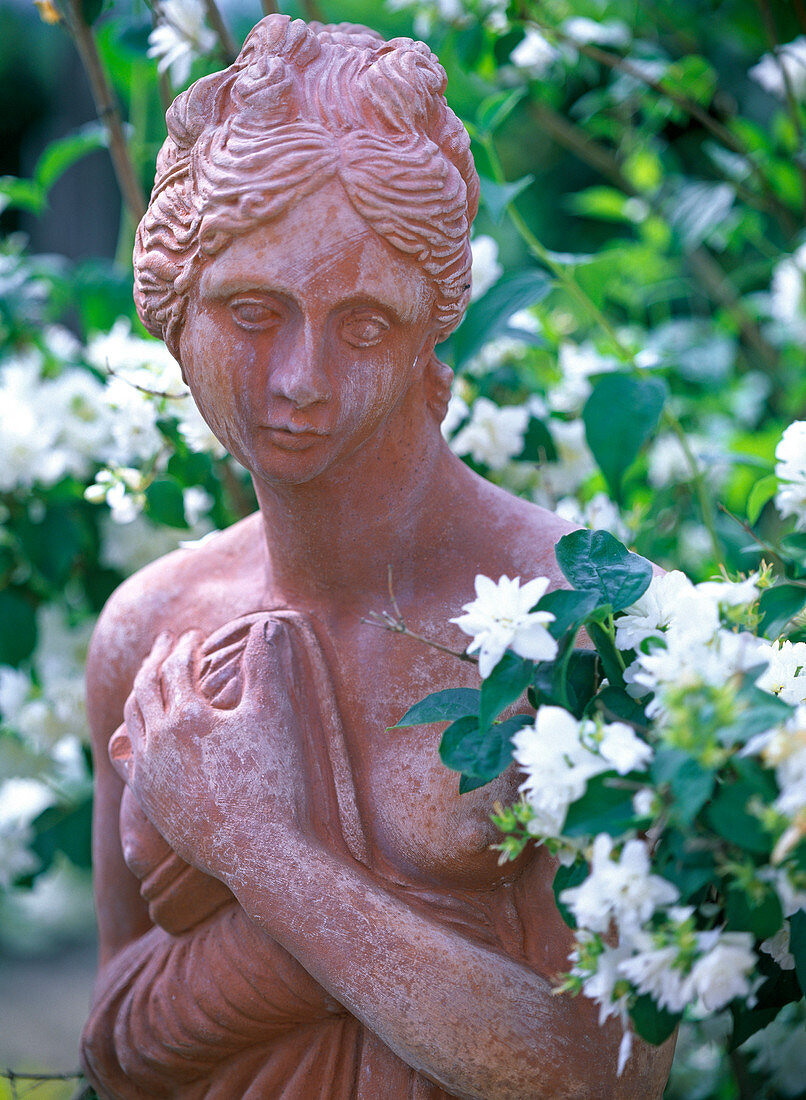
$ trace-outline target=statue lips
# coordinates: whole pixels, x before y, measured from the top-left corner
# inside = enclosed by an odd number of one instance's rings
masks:
[[[323,430],[286,424],[287,425],[266,425],[263,430],[267,433],[271,442],[281,450],[296,451],[307,450],[329,434]]]

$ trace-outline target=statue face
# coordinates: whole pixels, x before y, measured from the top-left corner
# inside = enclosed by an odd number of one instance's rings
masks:
[[[334,181],[296,204],[285,216],[237,238],[203,268],[182,332],[180,351],[186,378],[203,415],[226,448],[260,479],[297,483],[310,480],[361,447],[382,428],[410,430],[414,387],[423,417],[429,414],[416,381],[421,380],[434,340],[433,290],[416,263],[384,242],[353,209],[339,184]]]

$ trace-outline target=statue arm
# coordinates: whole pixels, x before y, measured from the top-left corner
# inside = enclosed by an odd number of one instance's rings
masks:
[[[657,1051],[639,1043],[621,1079],[615,1074],[620,1035],[619,1025],[599,1028],[596,1007],[586,998],[555,997],[549,977],[562,966],[538,952],[508,953],[446,923],[439,915],[404,897],[358,861],[311,835],[305,800],[304,730],[316,706],[293,680],[294,650],[284,624],[270,621],[249,633],[244,660],[246,686],[241,703],[227,713],[210,706],[198,689],[199,634],[190,631],[178,640],[160,638],[139,672],[126,706],[126,728],[112,754],[150,818],[183,858],[226,884],[254,924],[289,952],[316,981],[411,1066],[457,1097],[482,1100],[651,1100],[661,1096],[671,1056],[670,1046]],[[560,944],[559,917],[548,889],[536,893],[538,939]]]
[[[253,843],[254,859],[223,876],[256,924],[278,939],[315,979],[408,1063],[457,1097],[490,1100],[592,1100],[606,1095],[612,1100],[650,1100],[661,1096],[673,1050],[669,1045],[657,1051],[636,1040],[634,1053],[621,1079],[616,1076],[616,1055],[621,1035],[619,1025],[599,1027],[595,1005],[583,997],[554,996],[550,981],[532,967],[441,923],[424,910],[412,907],[357,863],[348,863],[317,845],[286,838],[283,860],[266,862],[265,853],[275,845],[259,835]]]
[[[225,895],[222,885],[193,870],[189,903],[180,906],[185,914],[193,907],[200,913],[195,925],[179,936],[155,925],[140,891],[142,883],[125,862],[121,840],[120,813],[125,787],[109,761],[108,741],[123,718],[123,705],[149,641],[121,646],[121,634],[134,619],[115,596],[99,622],[88,660],[87,693],[96,775],[93,842],[100,966],[93,997],[93,1006],[82,1037],[82,1054],[91,1078],[113,1095],[132,1100],[168,1095],[173,1082],[197,1078],[231,1054],[262,1041],[295,1023],[308,1022],[344,1012],[283,948],[250,921],[234,900],[203,920],[208,905],[199,896],[202,879]],[[119,645],[121,660],[109,659]]]

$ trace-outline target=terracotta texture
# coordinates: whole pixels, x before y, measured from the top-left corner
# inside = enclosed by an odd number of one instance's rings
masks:
[[[256,26],[233,67],[197,83],[174,103],[151,202],[136,247],[137,303],[146,324],[169,343],[212,430],[253,475],[260,511],[198,549],[177,552],[142,571],[115,593],[98,624],[88,668],[88,696],[97,763],[96,859],[102,963],[82,1049],[88,1074],[103,1098],[207,1100],[331,1100],[659,1098],[672,1052],[640,1044],[621,1080],[615,1074],[619,1027],[600,1029],[590,1001],[552,996],[551,978],[565,967],[571,938],[552,901],[553,864],[542,850],[501,868],[493,852],[492,804],[516,796],[516,773],[460,798],[457,777],[438,761],[439,726],[388,730],[411,704],[432,690],[478,682],[473,667],[363,622],[369,612],[389,609],[388,574],[409,627],[460,650],[467,639],[448,621],[472,596],[475,573],[559,577],[552,551],[565,523],[479,479],[449,451],[439,432],[451,378],[433,348],[460,320],[469,295],[469,231],[479,192],[466,134],[444,101],[445,74],[424,44],[401,39],[386,44],[364,27],[319,27],[272,15]]]

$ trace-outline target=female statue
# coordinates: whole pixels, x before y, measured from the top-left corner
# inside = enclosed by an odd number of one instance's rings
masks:
[[[82,1047],[87,1071],[101,1096],[131,1100],[322,1100],[646,1098],[660,1097],[672,1051],[638,1045],[623,1077],[615,1074],[620,1028],[600,1028],[590,1001],[553,996],[551,978],[566,967],[571,940],[551,897],[552,862],[542,849],[501,868],[492,852],[492,803],[514,799],[519,778],[512,772],[466,796],[438,759],[439,726],[389,730],[410,705],[433,689],[478,682],[472,667],[363,622],[369,612],[387,607],[389,570],[402,613],[412,628],[458,649],[462,635],[448,621],[472,595],[475,574],[548,575],[559,585],[552,547],[566,528],[557,518],[480,480],[449,451],[439,432],[451,377],[433,349],[460,321],[470,290],[469,232],[479,190],[466,133],[444,101],[445,74],[424,43],[383,40],[364,27],[307,25],[273,14],[255,27],[233,67],[196,83],[172,105],[151,204],[137,234],[136,301],[145,325],[174,351],[200,410],[223,443],[253,476],[260,511],[202,546],[161,559],[122,586],[101,616],[87,676],[98,777],[96,831],[101,969]]]

